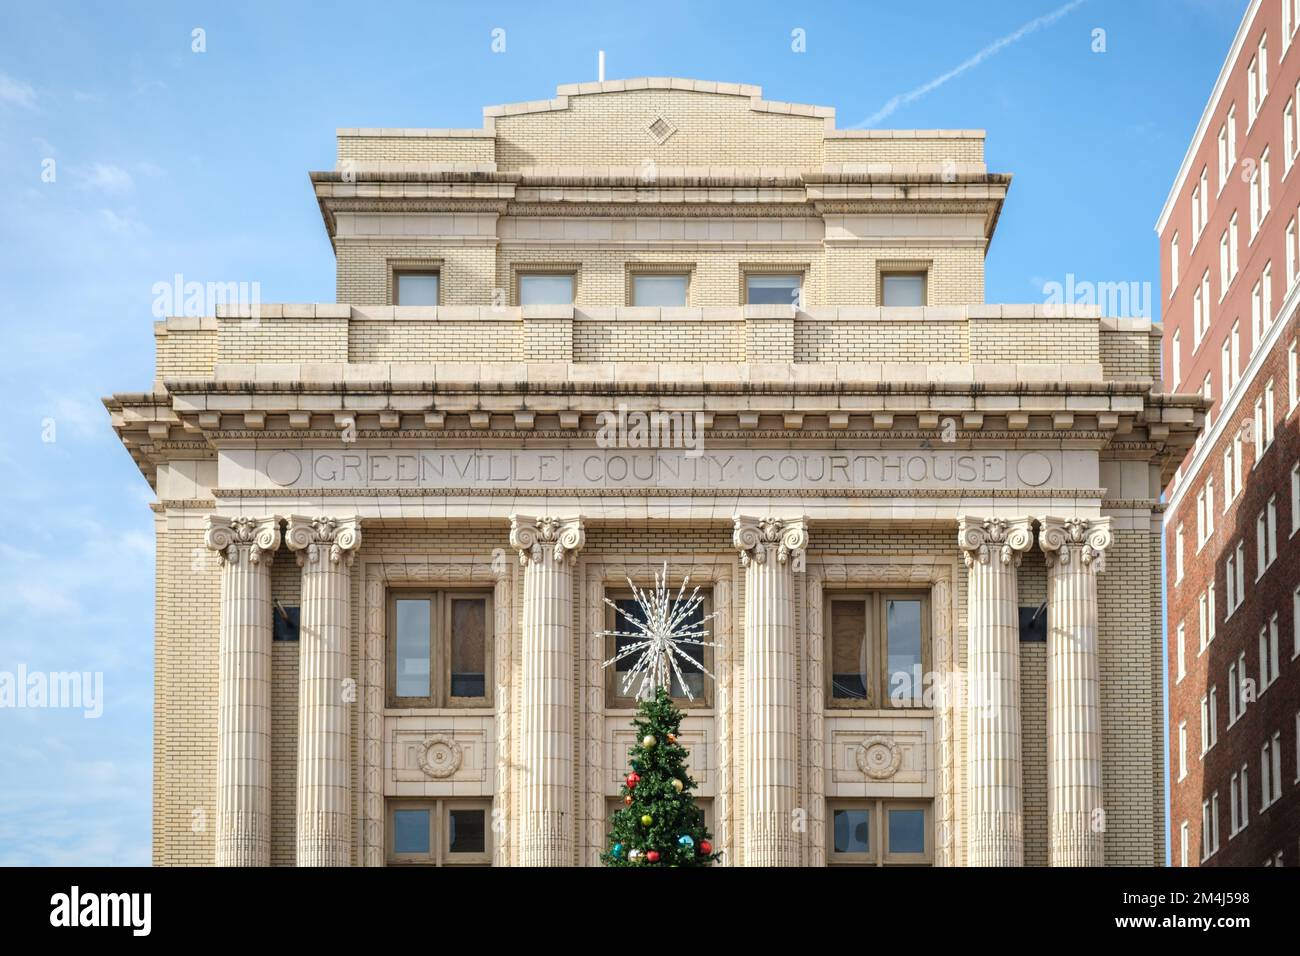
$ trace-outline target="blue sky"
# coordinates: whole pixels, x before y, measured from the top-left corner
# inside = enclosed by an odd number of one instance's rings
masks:
[[[5,528],[0,545],[0,670],[103,672],[105,708],[99,720],[66,710],[0,709],[0,864],[131,864],[149,861],[152,645],[152,494],[113,435],[98,399],[115,391],[144,391],[151,381],[153,285],[181,272],[188,280],[259,282],[262,302],[333,301],[334,259],[307,180],[307,170],[332,168],[336,126],[478,127],[482,105],[545,98],[561,83],[595,79],[597,49],[607,50],[607,78],[668,75],[759,84],[770,99],[834,106],[840,127],[860,124],[898,102],[880,126],[985,128],[989,168],[1016,175],[988,260],[986,298],[994,302],[1041,302],[1044,281],[1160,282],[1153,227],[1247,0],[1087,0],[998,47],[995,42],[1066,6],[1065,0],[856,3],[658,3],[651,18],[643,4],[569,2],[558,20],[546,4],[48,3],[10,5],[0,41],[0,392],[8,412],[0,434],[0,489]],[[194,28],[206,30],[206,53],[191,52]],[[790,49],[794,29],[806,31],[806,53]],[[920,95],[908,97],[975,58],[976,62]],[[505,30],[505,52],[491,52],[495,28]],[[1096,28],[1105,30],[1105,53],[1091,51]],[[55,160],[55,181],[42,181],[47,158]]]

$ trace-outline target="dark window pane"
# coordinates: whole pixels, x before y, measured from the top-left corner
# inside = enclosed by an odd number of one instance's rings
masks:
[[[615,654],[621,653],[625,649],[639,642],[640,638],[636,634],[636,623],[644,623],[644,616],[637,602],[630,599],[618,599],[613,602],[617,608],[613,629],[631,636],[620,636],[616,639]],[[632,653],[617,661],[615,668],[619,675],[617,688],[619,695],[623,694],[623,675],[634,667],[638,656],[637,653]],[[635,693],[636,687],[629,688],[628,693]]]
[[[884,274],[882,278],[883,289],[882,294],[882,305],[887,306],[910,307],[925,305],[925,278],[923,274]]]
[[[888,684],[892,703],[911,704],[922,696],[922,602],[915,599],[886,599],[887,650],[889,679]]]
[[[393,810],[394,852],[400,854],[426,854],[430,852],[430,811],[426,809]]]
[[[273,641],[299,641],[300,608],[294,606],[286,606],[276,601],[273,605]]]
[[[793,305],[798,301],[801,279],[796,275],[771,275],[746,276],[746,299],[748,303],[758,305],[762,304]]]
[[[484,853],[486,848],[485,811],[476,809],[454,809],[449,811],[449,853]]]
[[[456,697],[485,697],[486,624],[487,603],[485,598],[458,598],[451,601],[451,696]]]
[[[852,699],[865,700],[867,696],[867,680],[866,602],[861,600],[836,600],[831,602],[832,680],[832,697],[836,699]]]
[[[574,298],[573,287],[573,277],[569,275],[521,275],[519,279],[519,289],[520,305],[572,304]]]
[[[705,647],[697,644],[682,643],[678,646],[695,665],[675,655],[677,665],[694,700],[702,700],[705,690],[705,676],[700,668],[705,660]],[[627,598],[613,601],[620,612],[616,616],[614,629],[633,635],[616,638],[616,653],[643,640],[637,634],[635,622],[644,622],[644,614],[635,600]],[[624,694],[623,683],[627,672],[634,668],[641,652],[638,650],[618,661],[615,666],[617,674],[615,690],[619,696],[634,696],[640,685],[640,675]],[[683,622],[682,627],[694,626],[698,628],[702,624],[705,612],[701,602]],[[674,673],[670,681],[670,693],[673,697],[685,699],[687,695],[681,682]],[[705,635],[701,640],[712,640],[711,636]]]
[[[633,276],[633,305],[638,306],[669,307],[679,307],[687,305],[687,292],[688,278],[684,275],[653,275],[649,276]]]
[[[395,601],[397,622],[396,657],[396,697],[430,697],[430,602],[426,599],[404,599]]]
[[[435,273],[425,274],[397,274],[396,303],[403,306],[436,306],[438,302],[439,275]]]
[[[834,850],[839,853],[870,853],[870,821],[871,811],[865,807],[851,809],[835,809],[834,814]]]
[[[696,664],[692,664],[676,656],[676,662],[687,687],[695,700],[700,700],[704,695],[704,687],[705,676],[700,668],[704,662],[706,648],[696,644],[683,643],[678,646]],[[683,621],[682,626],[698,628],[701,624],[705,615],[702,602]],[[671,680],[670,693],[673,697],[686,697],[686,691],[674,672]],[[704,640],[711,639],[705,636]]]
[[[1019,641],[1024,642],[1046,642],[1046,604],[1036,607],[1019,607]]]
[[[925,852],[925,812],[920,809],[887,809],[889,854],[921,854]]]

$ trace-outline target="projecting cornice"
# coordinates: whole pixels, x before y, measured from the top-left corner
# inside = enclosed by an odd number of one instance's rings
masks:
[[[1110,448],[1123,457],[1159,458],[1163,471],[1172,469],[1193,443],[1208,404],[1198,395],[1153,394],[1149,383],[1070,380],[1058,366],[1018,366],[1015,381],[998,381],[1000,366],[967,366],[968,381],[917,378],[927,370],[956,371],[938,366],[752,364],[714,367],[718,375],[705,383],[699,366],[608,366],[609,375],[593,376],[593,369],[563,364],[476,363],[428,366],[424,376],[359,380],[341,373],[310,382],[293,375],[263,380],[167,379],[165,394],[124,394],[105,400],[116,430],[146,476],[167,458],[202,457],[205,448],[228,442],[361,440],[594,441],[603,416],[618,408],[689,415],[714,442],[837,440],[938,442],[941,434],[970,445],[1046,441],[1074,447]]]

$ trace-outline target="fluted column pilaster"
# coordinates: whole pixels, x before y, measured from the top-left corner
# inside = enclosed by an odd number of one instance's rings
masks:
[[[517,551],[525,573],[522,615],[522,694],[519,729],[519,755],[524,770],[520,794],[521,828],[518,863],[528,866],[570,866],[575,864],[575,829],[573,789],[574,757],[574,636],[572,632],[572,567],[586,537],[580,518],[531,517],[511,515],[510,544]]]
[[[1098,631],[1097,574],[1104,569],[1104,553],[1111,541],[1109,518],[1091,519],[1042,517],[1039,541],[1048,561],[1048,730],[1049,864],[1055,866],[1099,866],[1104,864],[1103,837],[1105,826],[1102,784]]]
[[[268,866],[270,860],[270,646],[273,635],[269,568],[281,541],[280,516],[229,518],[215,515],[208,518],[204,544],[217,553],[221,564],[218,687],[218,747],[215,861],[218,866]]]
[[[968,573],[967,619],[968,696],[967,747],[968,785],[968,863],[973,866],[1022,866],[1024,844],[1017,567],[1032,542],[1031,518],[987,519],[964,516],[959,519],[958,541]]]
[[[744,627],[744,863],[750,866],[799,866],[800,848],[794,825],[794,812],[798,806],[798,729],[793,571],[803,569],[808,541],[807,519],[754,518],[738,515],[734,519],[733,541],[745,572]]]
[[[356,688],[350,672],[351,626],[351,567],[361,541],[360,518],[289,516],[285,540],[302,570],[299,631],[299,678],[296,831],[296,861],[298,866],[350,866],[352,836],[350,796],[350,704],[356,700]]]

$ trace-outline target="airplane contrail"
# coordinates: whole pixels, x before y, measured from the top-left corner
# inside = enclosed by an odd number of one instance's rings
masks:
[[[1051,12],[1029,21],[1011,33],[991,43],[951,70],[908,92],[894,96],[878,111],[853,127],[860,128],[873,126],[900,108],[922,97],[952,79],[967,71],[1027,35],[1058,20],[1082,4],[1086,0],[1069,0],[1071,1]]]

